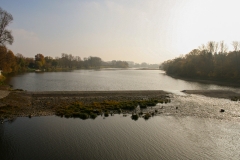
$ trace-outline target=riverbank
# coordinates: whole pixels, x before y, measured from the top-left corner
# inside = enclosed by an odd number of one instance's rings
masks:
[[[221,98],[233,100],[238,99],[240,100],[240,93],[232,92],[234,91],[222,90],[183,90],[185,91],[181,91],[188,94],[203,95],[209,97],[217,98]]]
[[[18,117],[29,116],[27,117],[38,116],[57,115],[58,112],[60,116],[65,116],[64,112],[67,110],[68,116],[69,117],[73,116],[68,111],[76,104],[81,108],[88,107],[92,109],[88,112],[102,111],[98,114],[106,112],[110,113],[120,113],[110,109],[115,108],[116,110],[117,104],[129,105],[134,103],[145,102],[149,100],[153,100],[159,103],[155,106],[151,106],[140,108],[139,106],[133,110],[125,110],[120,108],[123,114],[137,114],[141,117],[147,114],[151,117],[156,115],[189,116],[194,116],[208,118],[227,119],[231,119],[231,117],[240,118],[240,111],[239,102],[229,100],[235,97],[240,97],[239,93],[221,90],[212,90],[208,91],[200,90],[185,90],[186,95],[183,96],[175,95],[171,93],[159,90],[153,90],[149,91],[71,91],[39,92],[15,91],[1,91],[2,96],[5,92],[5,97],[0,98],[0,118]],[[204,103],[208,101],[213,101],[210,103]],[[107,107],[100,106],[102,105],[107,105]],[[209,97],[215,98],[213,100]]]

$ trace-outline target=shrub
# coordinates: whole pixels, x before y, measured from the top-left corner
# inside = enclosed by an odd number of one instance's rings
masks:
[[[85,120],[86,119],[88,118],[88,114],[84,113],[80,113],[80,118]]]
[[[145,118],[146,120],[150,118],[152,116],[148,113],[147,112],[144,116],[144,120]]]
[[[134,120],[138,120],[139,116],[136,114],[134,114],[130,117]]]
[[[109,116],[109,113],[108,112],[104,112],[104,116],[107,117]]]
[[[4,76],[0,75],[0,85],[4,84],[5,78]]]
[[[95,119],[97,116],[98,115],[94,113],[90,113],[90,118]]]

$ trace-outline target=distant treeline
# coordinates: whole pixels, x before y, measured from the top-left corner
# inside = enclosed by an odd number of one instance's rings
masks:
[[[199,49],[195,49],[186,55],[185,56],[181,56],[172,60],[165,61],[160,67],[169,75],[188,78],[203,78],[219,80],[233,80],[240,83],[240,42],[235,41],[232,43],[234,50],[227,52],[228,46],[222,41],[218,43],[213,41],[211,41],[204,45],[200,46]]]
[[[129,67],[134,68],[145,68],[154,69],[159,68],[159,64],[149,64],[145,62],[139,63],[135,63],[131,61],[128,61]]]
[[[128,68],[128,63],[124,61],[118,61],[114,60],[110,62],[105,62],[100,59],[102,58],[96,57],[92,57],[84,58],[83,60],[78,56],[74,56],[70,54],[68,54],[62,53],[61,57],[59,57],[53,58],[49,56],[45,56],[42,54],[37,54],[36,53],[35,58],[31,58],[25,57],[21,54],[17,53],[16,55],[10,50],[9,50],[4,46],[0,46],[0,69],[4,74],[20,72],[33,71],[37,69],[41,70],[50,71],[60,71],[78,69],[88,69],[109,68]]]

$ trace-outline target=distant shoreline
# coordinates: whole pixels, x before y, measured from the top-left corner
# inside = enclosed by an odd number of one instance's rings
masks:
[[[234,98],[235,97],[239,97],[240,99],[240,93],[232,92],[234,91],[222,90],[185,90],[181,92],[189,94],[203,95],[207,97],[219,98],[230,99]]]
[[[212,84],[224,86],[235,87],[240,87],[240,83],[234,81],[220,80],[212,79],[196,78],[183,77],[179,76],[172,75],[166,74],[166,75],[171,77],[175,79],[177,79],[193,82],[197,82],[207,84]]]

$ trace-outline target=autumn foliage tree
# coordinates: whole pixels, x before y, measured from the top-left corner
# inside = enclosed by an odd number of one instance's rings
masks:
[[[16,60],[14,55],[12,51],[7,49],[5,46],[0,46],[0,66],[1,70],[5,73],[9,73],[14,72],[16,68],[15,69],[16,64]]]
[[[176,58],[172,60],[165,61],[162,65],[167,74],[180,77],[200,78],[204,78],[222,80],[235,80],[236,82],[240,82],[240,57],[239,44],[235,41],[232,43],[234,51],[227,52],[227,48],[226,44],[222,41],[218,43],[211,41],[204,45],[203,45],[197,49],[192,50],[191,52],[184,56]]]
[[[43,55],[39,53],[40,54],[35,55],[35,67],[38,69],[42,69],[43,68],[45,64],[45,60]]]

